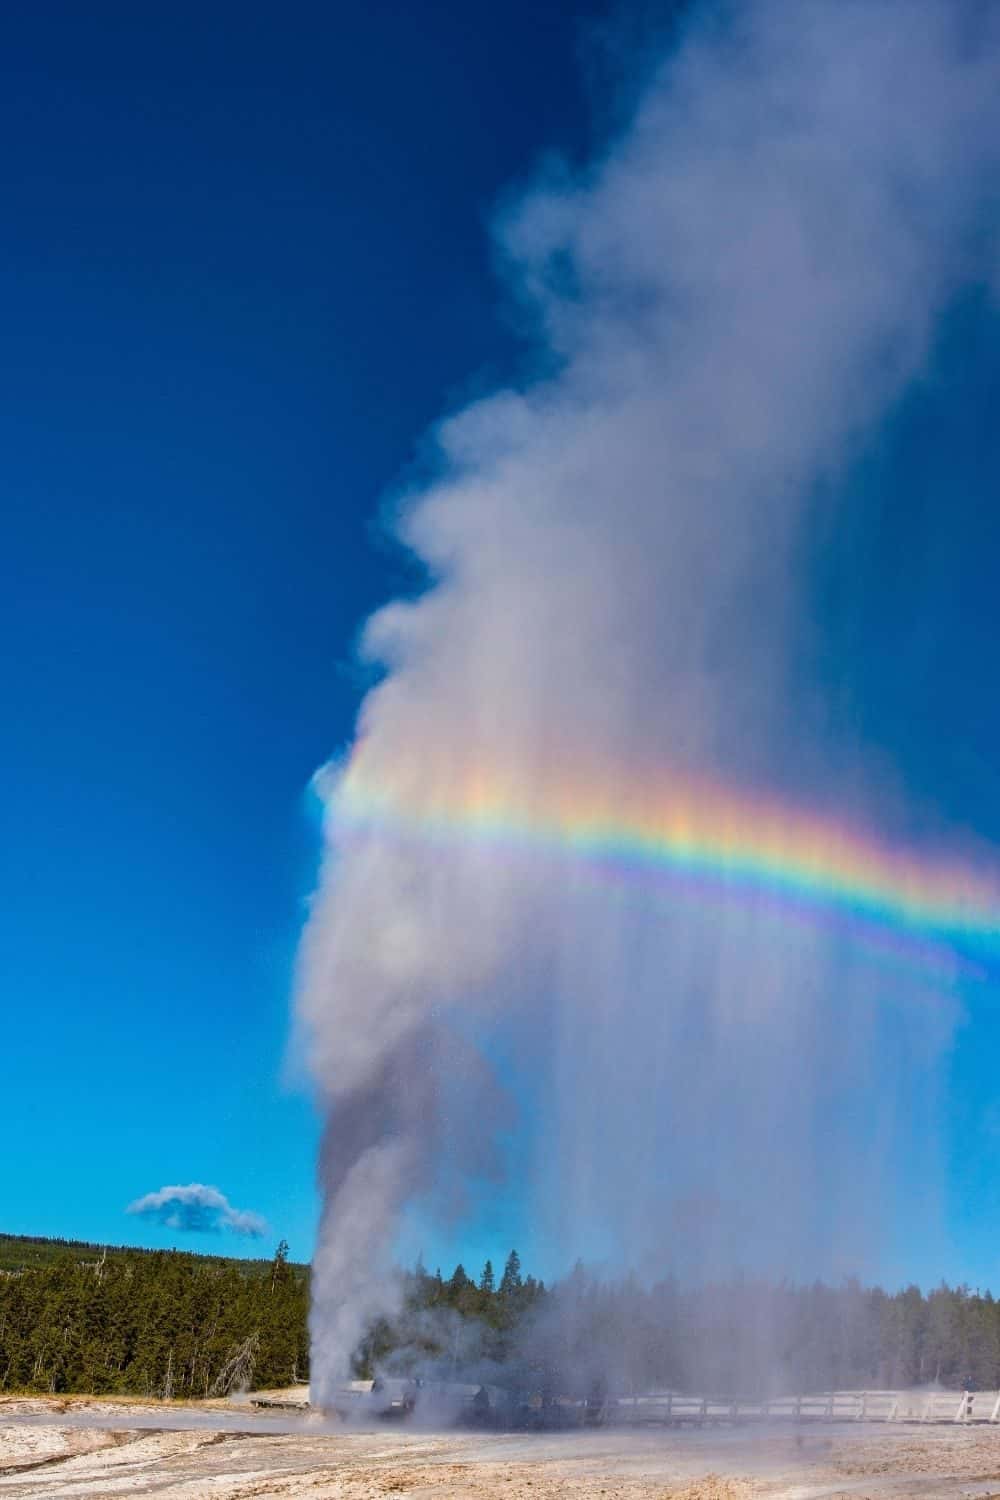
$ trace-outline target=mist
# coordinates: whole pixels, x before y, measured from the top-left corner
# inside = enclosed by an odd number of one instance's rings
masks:
[[[398,501],[394,531],[427,573],[427,588],[378,612],[365,627],[361,654],[378,676],[360,708],[355,745],[317,778],[326,802],[326,858],[300,952],[296,1019],[327,1121],[320,1165],[323,1213],[313,1272],[313,1400],[323,1403],[372,1317],[394,1311],[393,1248],[407,1213],[458,1226],[483,1191],[516,1193],[553,1263],[593,1262],[682,1277],[839,1274],[875,1264],[899,1213],[907,1145],[932,1196],[939,1067],[961,1000],[939,973],[881,964],[836,926],[790,919],[776,907],[538,856],[529,845],[434,834],[458,787],[499,786],[530,820],[576,785],[599,785],[604,806],[636,808],[653,785],[721,786],[880,831],[885,786],[861,747],[826,742],[822,682],[803,675],[801,645],[815,631],[807,563],[818,536],[835,536],[838,485],[899,398],[927,367],[940,318],[964,287],[994,278],[990,212],[1000,138],[1000,52],[993,13],[951,0],[752,0],[694,12],[672,53],[653,69],[630,122],[599,158],[579,170],[551,162],[532,188],[507,204],[495,230],[505,289],[531,334],[531,376],[445,419],[433,436],[433,478]],[[897,806],[893,815],[919,842],[921,809]]]

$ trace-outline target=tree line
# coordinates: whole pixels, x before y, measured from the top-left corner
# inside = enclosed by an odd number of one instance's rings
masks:
[[[552,1290],[543,1313],[526,1332],[521,1354],[532,1365],[554,1373],[555,1383],[564,1387],[597,1381],[623,1393],[654,1389],[753,1397],[848,1389],[904,1389],[921,1385],[987,1390],[1000,1388],[1000,1305],[991,1294],[943,1284],[926,1295],[914,1285],[892,1293],[851,1279],[838,1286],[738,1279],[724,1284],[685,1286],[670,1277],[648,1287],[630,1277],[616,1283],[592,1278],[581,1267]]]
[[[460,1265],[446,1278],[421,1264],[400,1275],[398,1311],[372,1324],[354,1356],[355,1375],[381,1371],[491,1380],[515,1388],[590,1393],[596,1385],[620,1393],[656,1389],[736,1396],[939,1384],[946,1387],[1000,1389],[1000,1305],[991,1294],[943,1284],[926,1295],[914,1286],[893,1293],[852,1280],[837,1286],[741,1280],[719,1285],[685,1286],[669,1278],[650,1285],[629,1277],[615,1281],[592,1277],[581,1267],[550,1287],[524,1272],[514,1250],[498,1275],[489,1260],[475,1278]],[[128,1393],[152,1397],[200,1397],[309,1379],[309,1267],[291,1263],[283,1242],[271,1260],[252,1262],[163,1251],[112,1250],[36,1241],[22,1248],[8,1238],[0,1249],[0,1391]]]
[[[265,1272],[236,1260],[205,1258],[179,1252],[120,1251],[82,1255],[63,1247],[55,1255],[36,1257],[40,1263],[0,1270],[0,1391],[123,1393],[164,1397],[204,1397],[242,1386],[284,1385],[308,1375],[308,1278],[305,1268],[291,1265],[283,1242]]]
[[[477,1281],[469,1276],[461,1262],[446,1281],[439,1269],[431,1276],[420,1259],[413,1271],[400,1274],[399,1310],[394,1318],[378,1318],[360,1344],[354,1359],[354,1374],[367,1378],[381,1371],[412,1375],[432,1373],[441,1376],[507,1375],[511,1379],[517,1378],[522,1344],[546,1300],[546,1285],[529,1274],[524,1277],[517,1249],[511,1251],[498,1279],[488,1258]]]

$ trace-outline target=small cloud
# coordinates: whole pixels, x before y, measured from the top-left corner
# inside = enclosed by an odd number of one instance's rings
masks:
[[[166,1186],[137,1199],[128,1205],[127,1212],[149,1218],[154,1218],[167,1227],[182,1232],[216,1232],[223,1230],[255,1238],[261,1237],[267,1230],[267,1220],[254,1212],[234,1208],[224,1194],[214,1186],[192,1183],[187,1185]]]

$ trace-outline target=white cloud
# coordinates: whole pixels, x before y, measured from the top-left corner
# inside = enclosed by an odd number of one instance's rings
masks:
[[[128,1213],[155,1219],[170,1228],[186,1233],[226,1230],[236,1234],[257,1238],[267,1232],[266,1219],[254,1212],[233,1207],[226,1196],[216,1187],[195,1183],[185,1185],[169,1185],[136,1199],[127,1208]]]

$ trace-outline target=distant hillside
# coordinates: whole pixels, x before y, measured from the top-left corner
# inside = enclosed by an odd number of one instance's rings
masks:
[[[82,1261],[96,1261],[103,1255],[109,1260],[158,1255],[166,1252],[141,1247],[105,1245],[68,1239],[37,1236],[22,1236],[0,1233],[0,1271],[18,1271],[49,1266],[67,1254]],[[221,1267],[231,1266],[248,1276],[263,1276],[270,1273],[273,1258],[249,1259],[220,1255],[206,1255],[184,1250],[170,1250],[170,1254],[182,1260]],[[288,1263],[292,1269],[303,1271],[309,1269],[300,1263]]]
[[[289,1264],[284,1241],[269,1261],[171,1251],[108,1247],[77,1241],[5,1235],[0,1236],[0,1392],[31,1390],[203,1397],[254,1384],[281,1385],[308,1376],[308,1267]]]

